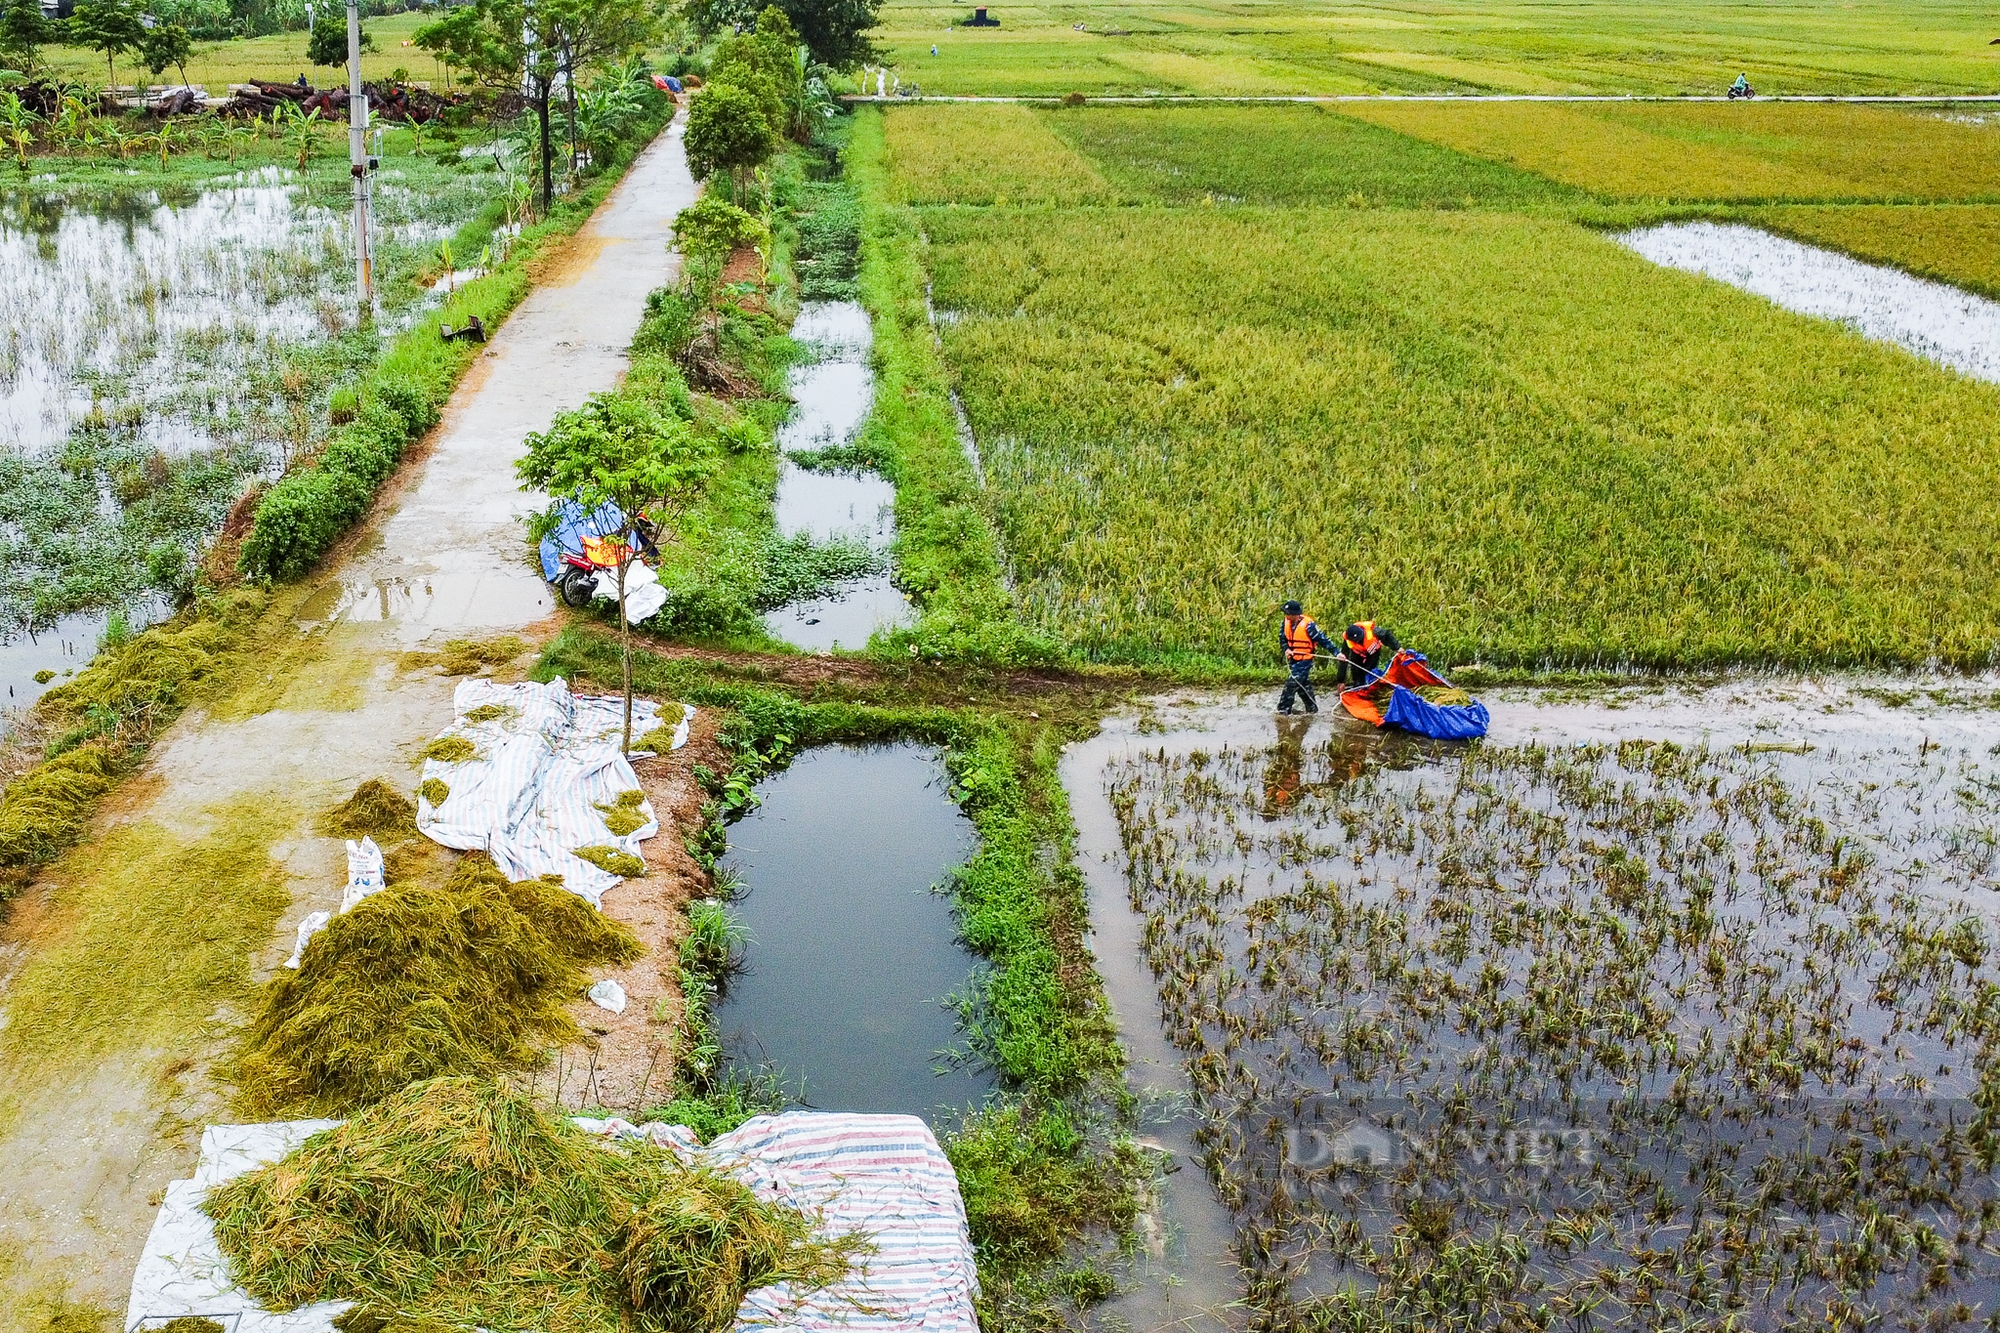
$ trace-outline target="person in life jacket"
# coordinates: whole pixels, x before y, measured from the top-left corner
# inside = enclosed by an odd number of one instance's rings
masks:
[[[1336,646],[1310,618],[1304,615],[1302,606],[1297,600],[1288,600],[1282,605],[1281,644],[1290,671],[1277,707],[1278,714],[1291,714],[1295,695],[1302,698],[1307,713],[1318,712],[1316,697],[1310,676],[1316,646],[1334,654]]]
[[[1343,636],[1343,641],[1336,655],[1336,678],[1346,684],[1358,686],[1372,682],[1376,676],[1385,648],[1392,657],[1401,647],[1393,632],[1371,620],[1349,624]]]

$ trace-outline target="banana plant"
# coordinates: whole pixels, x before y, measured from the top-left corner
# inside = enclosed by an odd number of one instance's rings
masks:
[[[819,122],[833,117],[837,112],[836,102],[829,83],[835,72],[831,67],[814,60],[810,46],[802,44],[795,49],[794,57],[799,75],[791,107],[792,135],[801,142],[809,142]]]
[[[41,117],[23,103],[17,93],[9,90],[0,93],[0,134],[17,154],[20,169],[25,173],[28,169],[28,149],[34,139],[34,126],[41,122]]]
[[[170,152],[185,146],[189,133],[170,118],[164,118],[154,136],[154,141],[159,151],[162,173],[168,169]]]
[[[319,142],[321,123],[318,107],[306,112],[295,104],[281,101],[273,108],[273,132],[288,142],[295,149],[297,156],[297,168],[302,171],[306,169],[309,158]]]

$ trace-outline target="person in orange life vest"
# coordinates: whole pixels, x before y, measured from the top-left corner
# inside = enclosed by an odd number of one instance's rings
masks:
[[[1385,648],[1392,657],[1400,648],[1399,642],[1391,631],[1371,620],[1350,624],[1345,631],[1342,644],[1336,656],[1336,679],[1351,685],[1364,685],[1372,682],[1378,670]]]
[[[1317,713],[1316,695],[1310,678],[1315,646],[1334,654],[1336,646],[1312,620],[1304,615],[1302,605],[1294,599],[1284,602],[1281,626],[1281,643],[1289,669],[1288,678],[1283,688],[1277,709],[1280,714],[1291,714],[1295,695],[1302,697],[1307,713]]]

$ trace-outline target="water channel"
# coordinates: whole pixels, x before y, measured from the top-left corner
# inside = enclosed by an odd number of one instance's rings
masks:
[[[894,537],[894,486],[873,472],[826,472],[801,468],[781,456],[849,444],[867,416],[873,401],[872,372],[868,363],[873,333],[866,313],[856,301],[805,302],[791,334],[814,351],[814,360],[791,369],[788,386],[798,408],[779,432],[780,474],[775,502],[775,520],[782,535],[807,534],[816,542],[844,539],[860,541],[884,555]],[[775,637],[807,649],[862,648],[877,629],[905,626],[914,619],[910,603],[885,572],[854,579],[818,598],[775,609],[763,616],[766,627]]]
[[[744,970],[728,979],[716,1015],[733,1068],[775,1073],[788,1095],[816,1109],[918,1114],[940,1125],[984,1100],[995,1084],[991,1072],[950,1058],[963,1042],[949,997],[966,990],[977,961],[959,945],[950,900],[935,889],[976,847],[973,826],[948,797],[949,782],[939,750],[913,742],[884,745],[823,747],[809,751],[759,787],[760,806],[730,828],[728,861],[747,886],[734,910],[748,931]]]
[[[1153,1110],[1146,1133],[1174,1164],[1139,1225],[1146,1252],[1100,1319],[1138,1330],[1242,1324],[1241,1254],[1303,1302],[1369,1279],[1337,1261],[1322,1228],[1348,1226],[1382,1246],[1405,1213],[1365,1190],[1324,1188],[1346,1159],[1308,1171],[1300,1142],[1394,1154],[1409,1126],[1448,1102],[1443,1086],[1497,1059],[1427,1023],[1395,983],[1367,984],[1370,967],[1450,969],[1433,941],[1440,881],[1462,857],[1492,857],[1505,910],[1518,913],[1539,894],[1573,892],[1586,915],[1550,919],[1600,921],[1621,880],[1592,881],[1587,870],[1622,835],[1655,864],[1636,881],[1704,913],[1707,875],[1721,886],[1714,917],[1778,989],[1810,976],[1843,975],[1834,1005],[1887,1077],[1900,1060],[1940,1101],[1890,1103],[1912,1118],[1967,1094],[1967,1061],[1923,1026],[1897,1028],[1872,980],[1897,946],[1869,935],[1871,917],[1789,902],[1774,888],[1793,874],[1866,889],[1926,931],[1972,918],[1994,939],[2000,903],[2000,679],[1901,682],[1759,676],[1682,685],[1648,682],[1582,693],[1517,688],[1484,692],[1494,723],[1485,746],[1443,745],[1372,728],[1339,714],[1275,719],[1264,696],[1192,695],[1108,719],[1099,735],[1067,749],[1063,766],[1091,898],[1091,943],[1131,1060],[1133,1083]],[[1385,1039],[1397,1069],[1363,1089],[1339,1048],[1363,1019],[1405,1024]],[[1602,1234],[1592,1247],[1533,1253],[1535,1272],[1552,1287],[1589,1281],[1621,1252]],[[1691,999],[1656,1020],[1692,1050],[1702,1031],[1727,1032],[1749,1020]],[[1554,854],[1556,886],[1507,858],[1559,826],[1576,852]],[[1894,1275],[1866,1295],[1907,1314],[1929,1297]],[[1531,1235],[1568,1200],[1533,1195],[1516,1222]],[[1522,968],[1522,951],[1485,953],[1474,933],[1467,967]],[[1412,962],[1386,964],[1362,939],[1418,941]],[[1959,1296],[2000,1291],[1990,1266],[1976,1265]],[[1410,923],[1361,931],[1353,912],[1398,912]],[[1460,1234],[1476,1235],[1493,1198],[1475,1193]],[[1732,1075],[1709,1073],[1712,1093],[1734,1101],[1746,1095]],[[1642,1249],[1643,1220],[1619,1216],[1616,1235]],[[1614,946],[1606,939],[1570,951],[1596,967]],[[1478,823],[1502,807],[1523,823],[1509,832]],[[1327,990],[1365,955],[1353,993]],[[1203,1159],[1221,1171],[1232,1205],[1217,1194]],[[1766,1327],[1763,1309],[1748,1310],[1744,1327]],[[1264,1137],[1281,1121],[1287,1136],[1276,1147]],[[1449,1193],[1448,1172],[1423,1174]],[[1480,893],[1464,892],[1483,922]]]

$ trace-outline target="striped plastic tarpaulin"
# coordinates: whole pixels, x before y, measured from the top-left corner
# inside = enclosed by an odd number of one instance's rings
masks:
[[[614,834],[605,822],[605,812],[640,784],[622,750],[623,698],[574,695],[561,678],[547,683],[504,684],[481,679],[462,680],[454,694],[455,722],[439,738],[461,737],[475,746],[475,757],[457,762],[427,758],[422,778],[442,782],[448,791],[440,803],[419,792],[418,828],[446,848],[488,851],[501,871],[514,881],[558,874],[567,888],[601,908],[603,894],[621,878],[572,854],[578,849],[604,846],[639,857],[641,841],[659,832],[649,801],[636,807],[646,822],[627,835]],[[632,731],[637,738],[661,724],[657,704],[635,699]],[[684,705],[672,747],[684,746],[694,708]]]
[[[749,1292],[737,1314],[737,1330],[795,1329],[810,1333],[865,1329],[873,1333],[978,1333],[976,1265],[955,1172],[926,1124],[915,1116],[790,1112],[756,1117],[704,1147],[682,1126],[578,1119],[580,1126],[616,1138],[643,1137],[731,1174],[760,1196],[818,1217],[823,1235],[865,1232],[875,1247],[855,1276],[822,1291],[794,1294],[785,1283]]]

